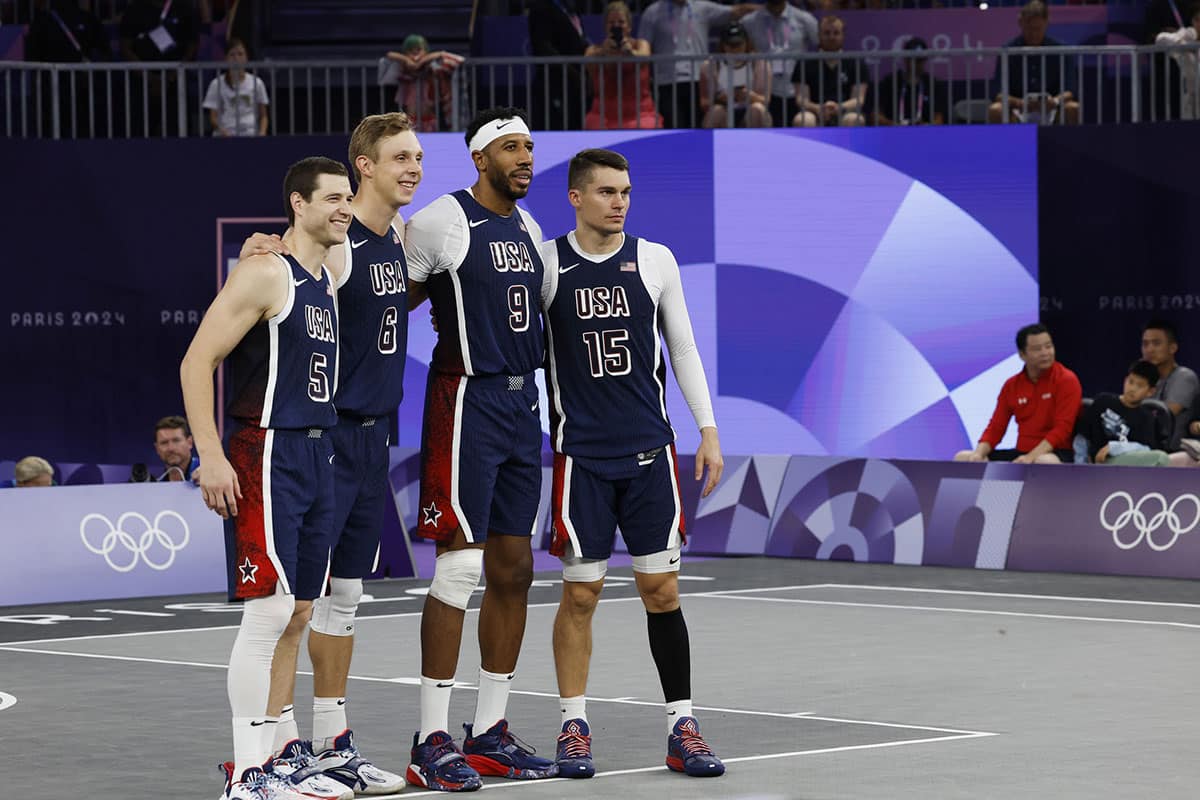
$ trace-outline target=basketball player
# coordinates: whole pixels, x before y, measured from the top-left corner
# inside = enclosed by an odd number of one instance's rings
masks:
[[[551,552],[563,560],[563,593],[554,627],[553,643],[563,719],[556,757],[560,776],[586,778],[594,774],[585,701],[591,646],[591,620],[602,590],[616,529],[619,525],[632,558],[636,584],[647,613],[649,643],[665,697],[668,735],[666,766],[693,776],[721,776],[725,767],[702,738],[691,704],[689,635],[679,602],[677,575],[685,529],[680,500],[674,436],[665,407],[665,370],[659,338],[663,336],[678,383],[700,430],[701,442],[695,457],[695,480],[707,469],[706,497],[720,480],[723,464],[709,392],[686,308],[678,264],[668,247],[623,233],[631,192],[628,161],[615,151],[592,149],[579,152],[568,165],[569,200],[576,211],[576,229],[542,247],[545,276],[542,295],[549,355],[554,530]]]
[[[331,246],[344,242],[351,218],[349,181],[344,166],[329,159],[313,156],[291,166],[284,181],[284,195],[291,231],[286,242],[291,256],[263,255],[244,260],[232,273],[206,313],[181,364],[182,392],[200,458],[199,483],[206,505],[225,519],[231,598],[246,601],[230,660],[227,684],[233,719],[234,761],[226,765],[225,799],[234,800],[295,800],[302,788],[275,771],[261,769],[271,750],[270,727],[265,724],[274,649],[289,621],[307,619],[312,600],[321,593],[328,565],[333,506],[331,444],[327,433],[337,422],[332,401],[338,368],[337,317],[330,274],[322,267]],[[224,454],[213,419],[213,370],[228,356],[231,369],[229,459]],[[307,783],[303,791],[338,798],[317,778],[319,789]],[[295,672],[295,659],[283,670]]]
[[[353,649],[355,616],[363,591],[363,578],[375,571],[389,485],[388,419],[402,400],[408,326],[407,271],[399,209],[409,204],[423,175],[423,152],[407,115],[397,112],[364,117],[350,137],[349,158],[359,187],[351,203],[353,215],[345,243],[331,249],[326,264],[332,274],[339,312],[339,372],[335,403],[339,420],[331,432],[334,456],[335,536],[328,593],[314,601],[308,645],[314,676],[312,748],[299,737],[292,706],[296,674],[274,674],[268,716],[279,715],[273,751],[278,770],[292,769],[296,775],[313,766],[359,795],[390,794],[404,789],[403,777],[378,768],[359,753],[347,724],[346,691]],[[303,620],[286,631],[278,649],[290,648],[289,662],[294,663],[304,629]],[[242,252],[277,249],[278,238],[257,234],[246,242]]]
[[[405,229],[410,273],[410,308],[429,297],[438,323],[438,338],[431,361],[423,423],[419,534],[437,542],[436,568],[422,614],[421,719],[406,777],[408,782],[443,791],[469,791],[481,787],[480,774],[526,779],[555,776],[555,763],[535,756],[509,732],[505,709],[525,628],[527,594],[532,578],[531,538],[536,519],[541,480],[541,433],[533,371],[543,362],[544,349],[537,303],[542,282],[541,231],[530,215],[515,205],[528,192],[533,173],[533,143],[523,111],[504,107],[483,112],[467,127],[466,140],[479,177],[471,188],[444,195],[413,216]],[[487,577],[479,618],[481,663],[476,711],[459,752],[448,732],[448,713],[467,603],[484,569]]]

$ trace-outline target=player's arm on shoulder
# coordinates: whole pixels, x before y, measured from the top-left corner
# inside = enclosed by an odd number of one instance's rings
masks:
[[[237,513],[237,499],[241,497],[236,475],[223,452],[215,423],[213,409],[213,374],[216,368],[249,330],[261,320],[279,311],[286,299],[289,276],[275,256],[254,256],[239,264],[208,309],[181,363],[180,376],[185,408],[192,430],[195,445],[200,459],[199,482],[206,504],[224,518]]]
[[[239,253],[239,263],[253,256],[277,253],[286,255],[290,253],[283,239],[290,230],[290,226],[282,236],[278,234],[269,234],[261,232],[255,232],[245,240]]]

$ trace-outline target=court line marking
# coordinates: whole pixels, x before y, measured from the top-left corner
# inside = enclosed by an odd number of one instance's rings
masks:
[[[228,630],[236,630],[240,625],[217,625],[198,627],[143,631],[132,631],[117,633],[84,635],[1,642],[0,646],[5,647],[107,639],[125,637],[134,637],[181,633]],[[392,619],[420,616],[423,611],[410,611],[376,615],[356,616],[356,621]],[[806,584],[782,587],[770,587],[766,591],[779,591],[826,586],[829,584]],[[631,597],[618,597],[600,598],[599,603],[609,603],[630,602],[640,600],[638,594]],[[549,602],[528,604],[526,608],[557,608],[559,600]],[[679,597],[699,597],[715,593],[710,591],[698,591],[694,592],[681,592]],[[479,608],[468,608],[467,613],[477,613]],[[742,591],[761,591],[761,589],[748,589]]]
[[[10,708],[18,703],[18,699],[14,696],[8,693],[0,692],[0,711]]]
[[[894,604],[812,600],[793,598],[743,597],[732,594],[723,594],[713,599],[797,604],[842,607],[871,608],[937,612],[1057,620],[1111,623],[1192,629],[1200,629],[1200,624],[1170,621],[1049,614],[979,609]]]
[[[942,594],[1020,599],[1049,600],[1074,602],[1119,604],[1158,607],[1170,607],[1200,609],[1200,604],[1191,603],[1119,599],[1077,596],[1047,595],[948,589],[939,589],[885,585],[833,584],[824,584],[821,588],[857,589],[919,593]]]
[[[788,719],[825,721],[848,724],[911,730],[929,731],[963,736],[996,735],[990,732],[930,726],[819,716],[812,712],[785,713],[722,707],[712,707],[697,705],[696,710],[709,712]],[[5,651],[91,659],[227,670],[228,664],[95,653],[84,653],[68,651],[30,648],[0,645],[0,651]],[[419,686],[419,678],[401,677],[384,677],[349,675],[350,680],[398,685]],[[587,702],[642,706],[661,707],[661,702],[587,696]],[[559,698],[557,693],[513,689],[510,694],[525,696]],[[473,691],[479,691],[476,685],[459,682],[453,688]],[[313,672],[298,670],[297,675],[312,676]]]
[[[733,764],[832,753],[888,748],[994,736],[999,734],[985,732],[980,732],[961,735],[943,736],[824,748],[747,756],[722,759],[726,765]],[[573,782],[570,778],[553,778],[544,780],[530,781],[512,781],[484,784],[483,790],[526,788],[557,782]],[[665,765],[659,764],[654,766],[597,772],[592,779],[661,771],[666,771]],[[375,800],[402,800],[409,797],[436,796],[445,793],[430,790],[420,791],[406,790],[403,794],[379,795]]]

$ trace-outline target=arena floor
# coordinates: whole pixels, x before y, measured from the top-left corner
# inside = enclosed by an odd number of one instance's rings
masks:
[[[647,650],[644,617],[627,568],[614,570],[597,617],[589,709],[598,774],[590,781],[507,782],[489,778],[483,791],[518,800],[549,798],[721,798],[751,800],[1017,798],[1195,798],[1200,784],[1200,678],[1200,610],[1195,583],[1176,581],[990,572],[748,558],[687,563],[681,587],[693,645],[694,698],[705,735],[729,766],[722,779],[689,779],[663,767],[665,728],[656,676]],[[6,754],[0,797],[116,800],[217,797],[222,787],[215,766],[229,751],[225,671],[238,614],[214,595],[0,610],[0,734]],[[350,692],[350,717],[362,751],[382,766],[402,772],[417,719],[418,623],[423,580],[374,583],[359,631]],[[509,712],[516,733],[551,754],[559,720],[549,638],[559,588],[554,573],[541,573],[531,594],[528,633]],[[451,719],[471,718],[477,652],[471,611]],[[305,732],[311,683],[306,674],[298,683],[297,715]],[[404,798],[434,794],[409,788]]]

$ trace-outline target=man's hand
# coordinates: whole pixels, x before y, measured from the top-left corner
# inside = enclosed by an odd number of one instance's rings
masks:
[[[1037,458],[1030,453],[1026,453],[1015,458],[1013,463],[1024,464],[1034,464]]]
[[[971,462],[986,462],[988,459],[986,454],[978,447],[977,447],[967,456],[966,461]]]
[[[1094,459],[1094,463],[1103,463],[1107,460],[1109,453],[1109,445],[1105,444],[1097,453]]]
[[[701,442],[695,455],[695,465],[694,476],[697,481],[701,480],[706,467],[708,471],[708,477],[702,492],[702,497],[707,497],[714,489],[722,476],[724,464],[720,449],[716,427],[706,427],[701,430]]]
[[[239,261],[253,256],[275,253],[287,255],[291,253],[279,235],[256,232],[245,240],[239,254]]]
[[[205,458],[196,471],[197,478],[205,504],[223,519],[227,519],[232,516],[236,517],[238,512],[237,503],[242,497],[236,473],[227,458],[223,455]]]
[[[831,100],[825,102],[821,107],[823,119],[827,122],[833,121],[838,119],[840,110],[839,104],[835,101]]]

